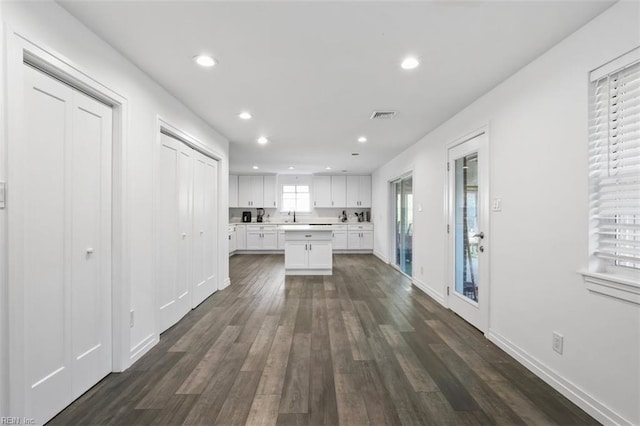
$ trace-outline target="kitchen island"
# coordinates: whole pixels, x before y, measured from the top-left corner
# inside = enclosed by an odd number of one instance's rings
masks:
[[[330,225],[285,225],[280,228],[285,234],[285,275],[332,275],[332,251],[333,227]]]

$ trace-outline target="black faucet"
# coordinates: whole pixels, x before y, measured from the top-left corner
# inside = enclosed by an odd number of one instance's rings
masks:
[[[293,221],[295,224],[296,220],[296,214],[294,209],[293,214]]]

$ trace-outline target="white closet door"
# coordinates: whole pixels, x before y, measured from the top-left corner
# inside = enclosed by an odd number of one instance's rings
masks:
[[[112,110],[107,106],[83,94],[74,91],[73,134],[71,153],[71,213],[72,217],[71,258],[72,354],[73,370],[72,399],[78,397],[111,371],[111,229],[111,170]]]
[[[193,211],[193,283],[193,307],[197,306],[208,295],[205,287],[207,282],[205,271],[205,241],[209,236],[205,228],[206,216],[206,157],[199,153],[195,152],[194,157]]]
[[[110,201],[111,109],[75,91],[64,84],[25,65],[25,112],[27,119],[25,144],[9,154],[15,169],[13,187],[22,189],[21,200],[9,214],[9,229],[19,235],[19,244],[10,247],[17,260],[10,264],[12,275],[24,289],[24,345],[26,382],[25,391],[26,412],[39,423],[47,421],[111,370],[110,231],[111,205]],[[87,253],[87,248],[93,248],[93,253]]]
[[[190,310],[190,264],[192,233],[191,217],[192,211],[192,200],[191,196],[193,173],[193,151],[178,140],[165,134],[161,134],[161,142],[159,162],[158,227],[159,249],[157,291],[160,314],[160,333],[174,324]]]
[[[216,248],[217,232],[217,161],[194,151],[194,157],[193,218],[194,223],[193,228],[194,237],[193,254],[193,293],[192,306],[195,307],[217,290],[216,274],[217,268],[217,252]]]
[[[177,268],[178,275],[177,288],[176,311],[179,320],[191,310],[191,266],[193,235],[193,210],[192,206],[193,200],[192,195],[193,193],[194,151],[182,143],[180,143],[180,149],[178,167],[178,222],[180,233],[180,237],[178,245]]]

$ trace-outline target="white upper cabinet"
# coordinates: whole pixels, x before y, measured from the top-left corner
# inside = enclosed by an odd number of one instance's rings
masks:
[[[264,180],[263,176],[238,176],[238,207],[264,207]]]
[[[347,207],[347,203],[346,176],[314,176],[313,181],[313,208],[342,208]]]
[[[267,208],[277,208],[277,180],[275,175],[271,176],[264,176],[263,183],[263,200],[264,202],[262,207]]]
[[[231,208],[238,207],[238,175],[229,175],[229,207]]]
[[[346,176],[331,176],[331,207],[336,207],[343,208],[347,206],[347,197]]]
[[[313,208],[323,208],[332,207],[332,176],[313,176]]]
[[[347,176],[346,190],[347,198],[347,207],[354,208],[367,207],[371,207],[371,176]]]

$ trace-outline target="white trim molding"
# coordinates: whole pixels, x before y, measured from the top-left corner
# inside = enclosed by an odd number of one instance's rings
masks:
[[[623,276],[605,273],[600,273],[584,271],[578,272],[582,275],[587,288],[590,292],[599,294],[622,300],[638,305],[640,305],[640,283],[631,279],[628,279]]]
[[[426,284],[418,279],[414,277],[412,280],[412,284],[425,294],[432,298],[446,308],[445,302],[445,298],[443,294],[438,292],[431,287]]]
[[[387,256],[383,256],[385,255],[381,252],[377,250],[373,250],[373,255],[383,262],[387,264],[389,264],[389,260]]]
[[[632,423],[618,414],[575,384],[564,377],[493,329],[489,329],[489,331],[486,335],[488,339],[499,347],[572,402],[603,424],[632,425]]]

